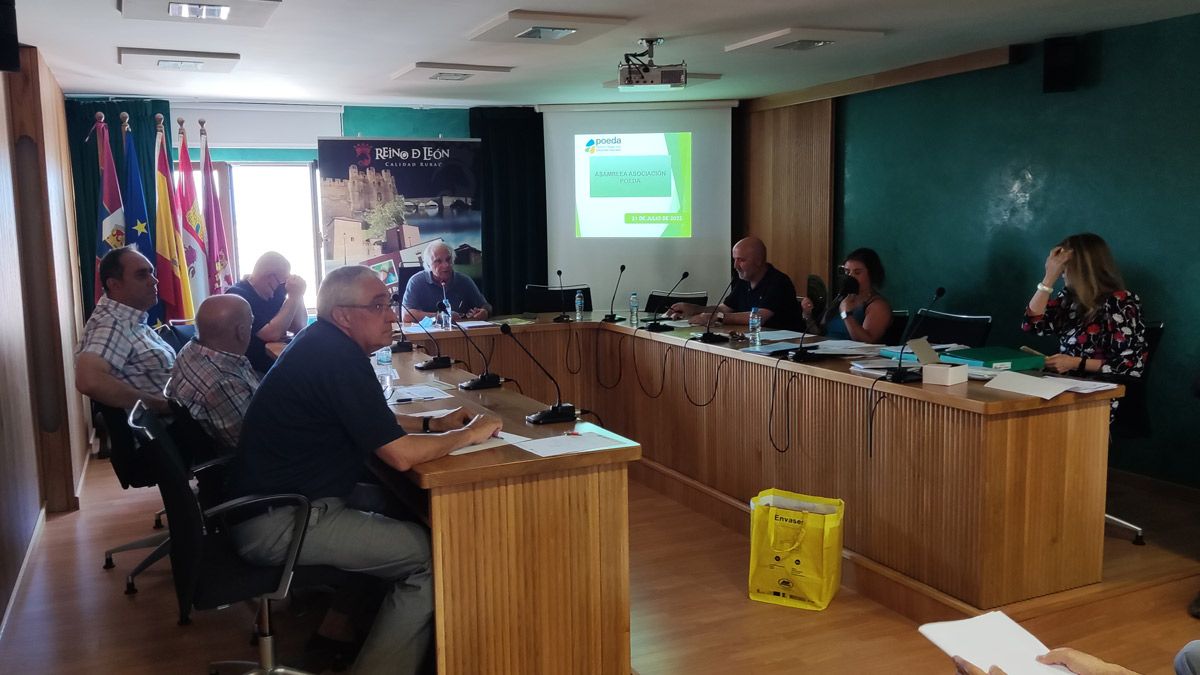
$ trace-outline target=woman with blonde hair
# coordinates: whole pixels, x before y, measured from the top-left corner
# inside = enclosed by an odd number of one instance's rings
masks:
[[[1047,357],[1045,369],[1057,373],[1094,374],[1141,377],[1148,355],[1140,300],[1136,294],[1127,290],[1108,246],[1099,235],[1084,233],[1069,236],[1051,250],[1045,262],[1045,274],[1027,305],[1022,330],[1040,335],[1056,335],[1060,342],[1058,354]],[[1065,286],[1055,294],[1053,286],[1061,276]]]

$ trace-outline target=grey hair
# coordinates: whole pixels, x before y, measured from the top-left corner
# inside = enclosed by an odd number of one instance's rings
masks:
[[[427,270],[431,270],[433,251],[438,248],[443,247],[453,255],[453,249],[444,241],[434,241],[426,246],[422,254],[422,265]]]
[[[356,295],[358,282],[364,278],[376,278],[375,274],[370,268],[360,265],[352,265],[338,268],[326,275],[318,290],[317,305],[317,316],[326,320],[332,320],[331,315],[334,307],[358,303],[359,299]]]

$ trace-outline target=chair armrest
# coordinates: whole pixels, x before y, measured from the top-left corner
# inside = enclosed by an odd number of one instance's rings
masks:
[[[311,512],[309,499],[300,494],[280,494],[276,495],[249,495],[225,502],[209,509],[204,514],[206,519],[252,505],[296,505],[293,527],[292,537],[285,559],[279,586],[274,593],[264,596],[271,600],[281,600],[287,596],[294,573],[294,568],[302,547]]]
[[[208,461],[200,463],[192,467],[191,471],[193,475],[198,474],[213,467],[227,465],[233,460],[236,455],[232,453],[231,454],[223,455]]]

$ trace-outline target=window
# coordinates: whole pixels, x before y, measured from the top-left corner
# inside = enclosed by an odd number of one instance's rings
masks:
[[[230,234],[235,238],[238,267],[242,275],[250,273],[256,260],[266,251],[277,251],[290,261],[293,273],[302,277],[307,283],[305,307],[315,307],[318,281],[314,243],[313,205],[315,201],[311,164],[235,164],[231,166],[233,226]]]

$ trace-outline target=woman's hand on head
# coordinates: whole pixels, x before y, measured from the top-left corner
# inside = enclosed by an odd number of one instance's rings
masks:
[[[1050,252],[1045,261],[1045,277],[1044,281],[1049,284],[1058,279],[1063,274],[1066,264],[1071,259],[1072,251],[1060,246],[1056,246]]]

